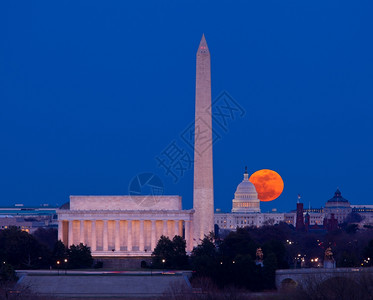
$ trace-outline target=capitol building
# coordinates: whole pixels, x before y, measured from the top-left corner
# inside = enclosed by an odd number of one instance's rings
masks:
[[[237,227],[244,227],[249,226],[260,227],[266,225],[274,225],[283,222],[296,227],[297,219],[297,214],[296,210],[283,213],[278,212],[274,208],[272,212],[262,213],[260,207],[260,201],[254,184],[249,181],[249,175],[246,168],[242,182],[238,184],[232,202],[232,209],[230,213],[224,213],[217,209],[214,215],[215,225],[222,230],[236,230]],[[353,205],[346,199],[342,195],[338,188],[333,197],[326,201],[325,207],[304,209],[302,204],[303,223],[308,223],[310,229],[322,229],[326,222],[331,218],[336,220],[338,224],[342,224],[351,213],[356,213],[360,215],[362,219],[359,223],[359,227],[369,226],[373,226],[373,205]]]
[[[245,169],[243,181],[238,185],[232,201],[232,208],[231,213],[222,213],[217,211],[214,216],[215,224],[219,226],[220,229],[228,229],[233,230],[239,227],[252,226],[259,227],[265,225],[270,225],[277,224],[280,222],[285,221],[285,214],[276,212],[268,213],[261,213],[260,205],[260,201],[258,198],[258,194],[253,183],[249,182],[249,175],[246,167]]]

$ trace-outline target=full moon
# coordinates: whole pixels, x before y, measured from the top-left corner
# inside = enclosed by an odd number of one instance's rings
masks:
[[[264,169],[257,171],[250,176],[249,181],[254,184],[258,195],[259,200],[265,202],[274,200],[280,196],[283,190],[284,186],[283,181],[281,177],[277,172],[267,169]]]

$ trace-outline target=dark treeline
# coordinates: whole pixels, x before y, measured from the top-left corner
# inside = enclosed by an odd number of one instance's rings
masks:
[[[284,223],[272,226],[237,228],[235,232],[230,232],[223,240],[214,239],[213,235],[206,237],[193,251],[188,262],[188,267],[193,270],[195,279],[207,278],[211,280],[221,289],[231,285],[253,291],[268,290],[275,288],[275,269],[318,267],[322,267],[325,252],[326,248],[331,247],[337,267],[353,267],[372,266],[373,252],[373,229],[360,230],[353,225],[344,226],[332,232],[319,231],[311,232],[297,232],[295,228]],[[160,268],[163,258],[165,267],[178,269],[185,268],[185,252],[182,253],[182,265],[175,263],[178,253],[173,250],[172,241],[163,236],[153,254],[153,265]],[[263,252],[263,260],[260,265],[256,259],[256,252],[259,247]]]
[[[215,283],[218,287],[223,288],[231,285],[255,291],[275,288],[275,269],[310,267],[322,267],[325,249],[331,246],[337,267],[351,267],[372,266],[373,256],[373,229],[367,228],[360,230],[353,224],[347,224],[332,232],[319,231],[311,232],[298,232],[291,226],[284,223],[272,226],[238,228],[236,231],[227,234],[224,239],[215,239],[212,235],[204,238],[188,258],[185,248],[185,240],[179,236],[175,236],[172,240],[166,237],[161,237],[152,255],[152,267],[162,269],[193,269],[195,279],[207,278]],[[57,240],[57,231],[53,229],[39,229],[32,235],[15,227],[11,227],[0,231],[0,279],[12,278],[12,269],[86,268],[91,267],[93,262],[89,247],[81,244],[66,248],[63,243]],[[256,255],[258,247],[262,249],[263,259],[258,263]]]
[[[57,229],[47,229],[39,228],[34,234],[30,234],[16,227],[12,227],[0,231],[0,280],[9,280],[13,279],[13,275],[12,270],[17,269],[30,269],[69,268],[84,268],[92,266],[93,261],[89,247],[82,244],[78,245],[73,245],[67,249],[62,242],[57,240]]]

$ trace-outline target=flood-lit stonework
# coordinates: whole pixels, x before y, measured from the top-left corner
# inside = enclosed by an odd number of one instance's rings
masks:
[[[62,207],[58,212],[59,225],[58,238],[67,246],[80,243],[87,244],[91,249],[93,256],[147,256],[151,254],[161,235],[172,238],[176,235],[182,236],[186,239],[188,252],[192,250],[192,223],[194,210],[182,210],[181,197],[177,196],[70,196],[70,207]],[[153,197],[154,206],[144,206],[144,197]]]

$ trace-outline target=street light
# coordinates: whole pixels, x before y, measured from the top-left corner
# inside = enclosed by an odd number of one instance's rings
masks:
[[[164,259],[162,259],[163,267],[163,274],[165,271],[165,264],[166,260]]]
[[[65,276],[67,273],[67,265],[68,259],[65,258],[64,260],[65,266]]]
[[[59,260],[55,263],[57,263],[58,275],[59,277],[59,273],[60,261]]]

